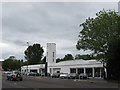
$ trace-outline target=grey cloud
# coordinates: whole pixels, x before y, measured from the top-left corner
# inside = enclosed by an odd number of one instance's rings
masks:
[[[59,47],[57,57],[63,57],[64,53],[63,54],[59,54],[60,50],[63,51],[65,50],[71,52],[75,55],[75,53],[83,53],[83,51],[77,51],[75,47],[75,43],[73,46],[64,45],[65,41],[64,40],[67,42],[77,43],[79,31],[82,29],[79,26],[80,24],[84,22],[86,18],[91,17],[95,17],[95,13],[98,12],[104,8],[107,9],[113,9],[117,10],[117,3],[92,3],[87,3],[83,2],[77,3],[76,2],[72,3],[66,2],[67,3],[60,2],[62,3],[44,3],[40,2],[38,3],[3,3],[3,14],[2,23],[3,27],[2,40],[7,43],[12,43],[20,47],[25,47],[27,41],[29,41],[31,44],[37,42],[41,44],[42,46],[47,47],[45,46],[47,42],[55,42],[62,45],[58,45]],[[23,52],[22,50],[21,53],[17,54],[17,52],[15,55],[22,58]],[[4,52],[3,55],[4,53],[3,57],[5,57],[8,55],[10,55],[10,53]]]

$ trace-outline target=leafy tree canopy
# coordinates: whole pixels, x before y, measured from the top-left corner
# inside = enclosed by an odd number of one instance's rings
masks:
[[[63,59],[57,58],[56,61],[57,64],[58,62],[63,61]]]
[[[71,55],[73,54],[69,54],[65,55],[65,57],[63,59],[64,61],[69,60],[73,60],[75,58]]]
[[[43,51],[43,46],[42,48],[40,44],[34,44],[30,46],[24,51],[25,57],[28,61],[28,64],[39,64],[43,55],[44,49]]]
[[[6,59],[2,62],[2,66],[4,70],[20,70],[22,62],[21,61],[16,59],[15,56],[11,56],[7,59]]]
[[[77,43],[76,48],[79,50],[83,49],[86,50],[90,50],[94,51],[94,54],[101,55],[99,54],[105,55],[106,52],[107,54],[110,44],[111,46],[111,42],[117,40],[120,36],[120,34],[118,32],[118,27],[119,25],[118,20],[119,16],[118,15],[115,11],[110,11],[112,10],[105,11],[103,8],[103,10],[97,13],[96,14],[96,18],[90,18],[90,17],[83,23],[79,25],[83,27],[84,28],[80,31],[79,35],[79,39]],[[101,56],[100,58],[102,58]]]
[[[63,57],[65,58],[57,58],[56,61],[57,63],[61,61],[74,60],[74,56],[73,58],[72,54],[68,54]]]
[[[88,60],[94,59],[96,58],[92,55],[86,54],[88,55],[83,55],[77,54],[76,56],[75,54],[75,59],[79,59]]]

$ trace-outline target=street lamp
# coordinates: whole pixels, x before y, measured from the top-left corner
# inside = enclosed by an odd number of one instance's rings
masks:
[[[29,42],[27,40],[27,44],[29,48]]]

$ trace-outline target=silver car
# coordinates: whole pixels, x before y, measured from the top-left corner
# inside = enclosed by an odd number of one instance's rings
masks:
[[[80,79],[89,79],[88,75],[85,73],[81,73],[79,76]]]
[[[61,73],[60,76],[60,78],[68,78],[68,73]]]

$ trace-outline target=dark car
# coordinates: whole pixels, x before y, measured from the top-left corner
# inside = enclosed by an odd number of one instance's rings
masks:
[[[41,74],[40,73],[36,73],[36,76],[41,76]]]
[[[41,73],[41,76],[44,77],[45,75],[45,73]],[[51,76],[50,73],[47,73],[47,76],[50,77]]]
[[[44,77],[45,75],[45,73],[41,73],[41,76]]]
[[[53,73],[52,76],[52,78],[59,78],[61,73]]]
[[[80,79],[89,79],[87,74],[85,73],[81,73],[79,76]]]
[[[75,73],[71,73],[68,75],[68,79],[78,79],[79,77],[79,75]]]
[[[17,80],[22,81],[23,79],[23,77],[21,73],[17,71],[12,71],[11,73],[7,75],[7,80],[12,80],[10,81]]]

